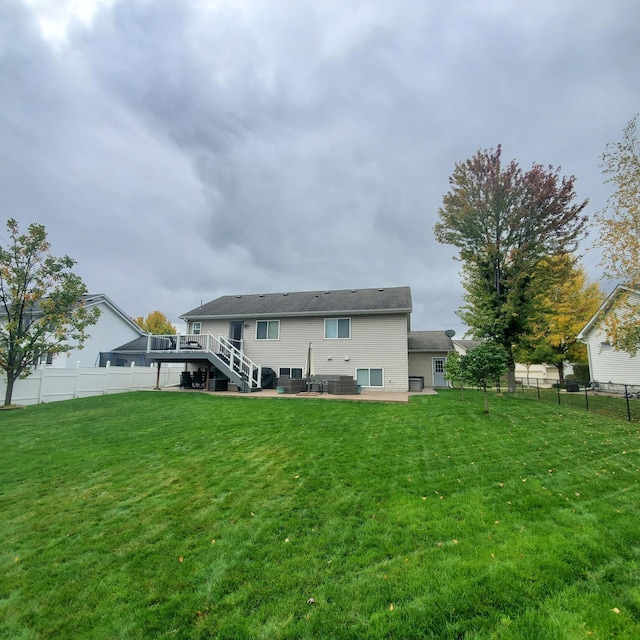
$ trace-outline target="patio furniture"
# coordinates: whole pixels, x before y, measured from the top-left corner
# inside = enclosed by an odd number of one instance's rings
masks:
[[[327,392],[330,394],[339,395],[353,395],[357,394],[357,381],[353,378],[349,376],[340,376],[336,379],[329,379]]]
[[[278,378],[277,385],[279,387],[283,387],[286,394],[294,394],[308,390],[307,389],[307,380],[300,378],[291,378],[288,376],[282,376]]]
[[[205,372],[201,371],[202,370],[198,370],[193,373],[192,383],[192,387],[204,389],[205,387]]]
[[[182,371],[179,386],[179,388],[193,388],[193,380],[191,372],[187,371]]]

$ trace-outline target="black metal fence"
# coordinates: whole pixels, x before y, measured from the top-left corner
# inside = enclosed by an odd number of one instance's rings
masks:
[[[517,392],[524,397],[582,409],[611,417],[621,418],[635,422],[640,422],[640,385],[631,385],[623,383],[567,380],[562,383],[541,386],[539,379],[516,379]]]

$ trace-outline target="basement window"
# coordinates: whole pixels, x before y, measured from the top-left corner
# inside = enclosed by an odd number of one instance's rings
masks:
[[[279,370],[279,375],[280,377],[284,376],[288,376],[292,379],[302,379],[302,368],[297,368],[281,367]]]
[[[357,384],[363,387],[383,387],[383,368],[363,368],[361,369],[357,369],[356,376]]]

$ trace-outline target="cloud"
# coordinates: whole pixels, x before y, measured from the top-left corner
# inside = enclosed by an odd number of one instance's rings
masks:
[[[221,294],[324,288],[412,285],[415,329],[462,328],[455,314],[463,295],[453,248],[436,244],[432,229],[454,165],[480,149],[503,143],[504,155],[527,167],[533,162],[561,165],[564,173],[577,175],[578,196],[591,198],[590,214],[602,206],[607,195],[597,164],[605,143],[618,139],[626,121],[639,109],[640,58],[635,28],[640,18],[640,5],[622,0],[588,7],[581,2],[486,2],[416,3],[411,1],[362,3],[270,1],[182,2],[131,0],[99,3],[79,18],[68,5],[10,0],[0,8],[0,90],[5,98],[0,108],[0,191],[5,210],[26,224],[35,220],[46,224],[56,252],[72,254],[91,291],[103,291],[134,317],[159,308],[172,318],[204,301]]]

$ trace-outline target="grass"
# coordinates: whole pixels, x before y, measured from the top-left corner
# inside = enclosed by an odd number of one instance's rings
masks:
[[[556,389],[542,388],[538,390],[535,386],[528,387],[524,386],[519,386],[517,394],[530,399],[536,399],[565,407],[572,407],[583,410],[588,410],[596,414],[622,420],[630,420],[635,423],[640,422],[640,400],[634,398],[628,400],[618,395],[590,391],[586,393],[582,391],[574,393],[568,393],[562,389],[559,395]],[[557,401],[560,396],[560,402]]]
[[[0,415],[0,639],[269,638],[439,638],[494,639],[640,638],[640,458],[638,425],[515,397],[491,397],[491,414],[484,415],[481,393],[449,391],[399,404],[221,397],[203,394],[135,393],[42,405]]]

